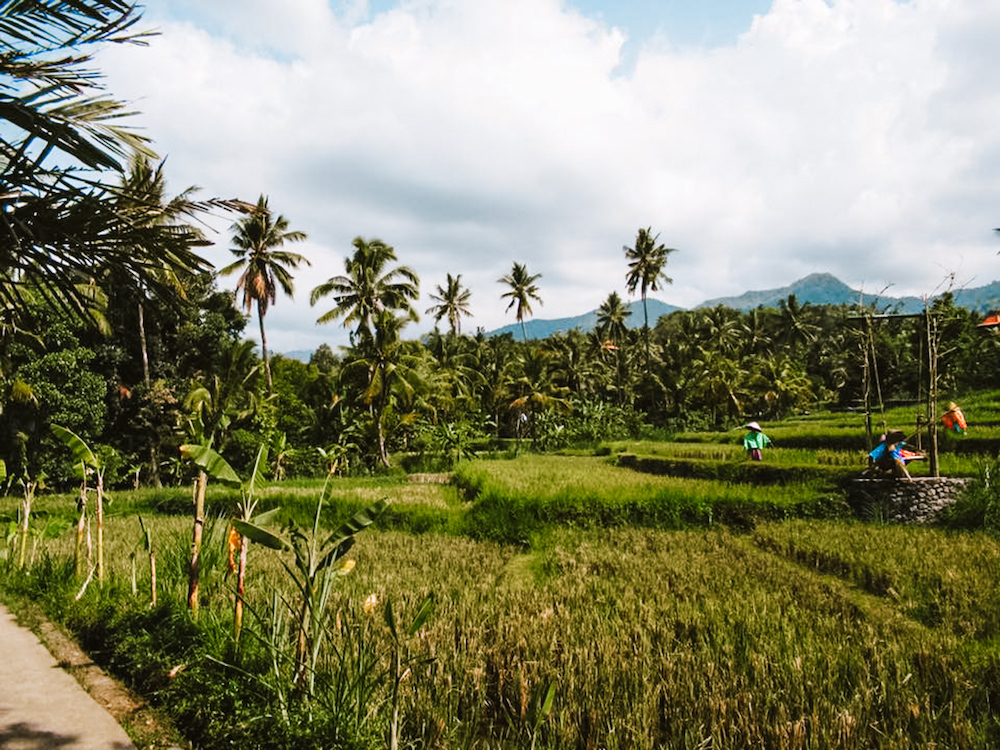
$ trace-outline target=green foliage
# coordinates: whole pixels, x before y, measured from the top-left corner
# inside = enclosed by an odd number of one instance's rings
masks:
[[[994,535],[1000,535],[1000,477],[1000,458],[995,457],[990,459],[980,459],[977,463],[977,472],[972,483],[966,489],[955,503],[944,510],[940,522],[950,528],[976,530],[982,530]]]

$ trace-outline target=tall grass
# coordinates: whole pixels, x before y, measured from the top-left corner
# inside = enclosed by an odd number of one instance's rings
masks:
[[[140,533],[124,519],[109,519],[109,583],[75,602],[69,538],[54,543],[29,575],[9,574],[6,586],[54,602],[104,661],[173,713],[202,747],[236,743],[261,747],[385,747],[393,705],[392,656],[400,647],[381,618],[386,600],[405,622],[433,592],[437,603],[428,623],[404,644],[409,672],[398,684],[399,731],[405,747],[657,748],[662,747],[893,748],[937,746],[987,748],[1000,740],[992,702],[1000,691],[1000,670],[993,619],[998,597],[997,543],[986,536],[816,521],[758,525],[754,536],[712,530],[679,531],[551,528],[535,535],[530,550],[443,535],[369,530],[352,551],[357,565],[335,590],[316,678],[319,699],[306,714],[281,718],[267,652],[247,638],[237,653],[228,635],[231,612],[223,592],[206,602],[197,628],[169,604],[151,610],[141,592],[133,597],[124,560]],[[263,639],[277,622],[269,615],[272,596],[292,597],[278,556],[252,546],[247,605],[257,614],[247,629]],[[153,539],[170,539],[180,519],[150,518]],[[184,574],[164,572],[177,601],[184,601]]]

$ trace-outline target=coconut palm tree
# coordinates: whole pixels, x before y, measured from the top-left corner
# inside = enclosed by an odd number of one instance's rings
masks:
[[[232,227],[234,248],[229,249],[239,259],[219,271],[220,275],[229,275],[237,271],[242,271],[237,283],[237,291],[242,290],[245,309],[249,313],[254,303],[257,307],[261,339],[261,346],[268,393],[272,392],[272,380],[267,350],[264,320],[270,305],[275,303],[278,285],[290,298],[294,290],[290,269],[297,268],[300,263],[311,264],[304,256],[280,249],[285,243],[305,240],[307,235],[300,231],[289,231],[289,221],[282,215],[274,217],[268,205],[268,198],[261,194],[256,205],[248,216],[235,222]]]
[[[366,240],[359,236],[352,241],[355,251],[353,256],[345,259],[345,275],[332,277],[312,290],[309,304],[314,305],[325,296],[333,296],[335,306],[317,319],[317,323],[326,323],[343,316],[345,328],[356,322],[357,326],[351,333],[352,345],[357,337],[371,338],[374,320],[384,311],[401,312],[405,320],[417,321],[418,317],[410,302],[419,297],[419,278],[414,271],[405,266],[388,268],[388,264],[397,260],[394,248],[378,239]]]
[[[597,329],[602,339],[612,342],[620,347],[624,342],[627,329],[626,321],[632,312],[626,307],[617,292],[612,292],[599,308],[597,312]]]
[[[542,305],[542,301],[538,294],[538,289],[534,282],[541,277],[541,274],[530,275],[527,270],[526,265],[514,262],[510,273],[499,279],[498,283],[505,284],[511,289],[500,296],[503,298],[510,298],[510,302],[507,308],[508,311],[516,305],[516,318],[521,327],[523,340],[527,342],[526,333],[523,321],[525,314],[532,314],[531,301],[536,301]]]
[[[122,103],[103,93],[100,72],[92,67],[95,51],[111,43],[141,43],[146,35],[135,29],[141,13],[136,5],[115,0],[81,0],[74,2],[26,1],[0,4],[0,92],[0,118],[4,123],[0,139],[0,301],[20,316],[27,316],[34,293],[47,304],[87,318],[94,297],[86,282],[94,277],[96,269],[114,268],[155,293],[172,294],[158,276],[164,268],[174,271],[209,268],[206,261],[193,252],[187,236],[172,237],[146,222],[136,222],[119,208],[118,193],[104,182],[104,174],[124,172],[124,163],[136,152],[151,155],[147,140],[122,123],[129,113]]]
[[[375,432],[378,456],[384,466],[389,466],[387,442],[387,417],[392,406],[398,400],[412,400],[415,391],[416,373],[399,334],[409,318],[395,315],[391,310],[381,310],[375,315],[373,334],[364,338],[356,350],[354,358],[344,364],[342,375],[344,381],[354,378],[363,384],[361,399],[369,412]]]
[[[647,303],[647,294],[649,290],[658,291],[658,285],[661,279],[667,283],[672,283],[672,279],[666,276],[664,272],[668,255],[677,251],[657,242],[659,235],[653,235],[650,228],[639,228],[634,247],[622,246],[629,264],[629,271],[626,277],[628,293],[633,295],[637,288],[640,290],[644,314],[644,333],[647,361],[649,356],[649,327]]]
[[[435,324],[446,317],[452,334],[460,334],[460,320],[462,316],[470,316],[469,305],[471,291],[461,287],[461,274],[454,277],[449,273],[444,287],[438,285],[436,294],[431,294],[429,298],[439,303],[426,310],[427,315],[433,313]]]
[[[211,207],[211,202],[196,202],[192,197],[198,188],[190,187],[171,199],[166,200],[166,185],[163,170],[165,159],[155,166],[147,156],[139,153],[133,155],[127,174],[123,176],[115,201],[119,210],[134,225],[160,230],[160,234],[171,242],[184,241],[191,247],[211,245],[200,229],[187,221]],[[148,291],[142,279],[134,279],[138,283],[137,308],[140,350],[145,384],[149,388],[151,380],[145,321],[146,298]],[[185,297],[184,285],[179,277],[180,268],[164,263],[160,269],[150,268],[150,274],[181,298]],[[118,270],[113,268],[110,273],[115,274]]]

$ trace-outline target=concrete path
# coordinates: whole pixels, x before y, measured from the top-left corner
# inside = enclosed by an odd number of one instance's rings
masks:
[[[108,712],[92,699],[73,677],[60,668],[55,659],[32,632],[19,626],[7,610],[0,605],[0,749],[9,750],[135,750],[134,744]]]

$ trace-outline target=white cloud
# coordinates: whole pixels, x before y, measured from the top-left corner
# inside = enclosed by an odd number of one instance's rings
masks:
[[[893,285],[895,293],[929,293],[955,265],[982,284],[995,278],[997,243],[990,230],[1000,222],[1000,135],[1000,73],[993,62],[1000,12],[990,0],[777,0],[733,45],[708,49],[670,46],[662,37],[635,41],[634,64],[626,74],[619,67],[625,36],[555,0],[413,0],[371,17],[364,2],[345,3],[336,16],[322,0],[193,3],[187,0],[151,7],[149,19],[163,31],[148,49],[120,49],[102,57],[112,92],[137,102],[143,124],[169,162],[167,173],[175,190],[197,183],[210,195],[271,198],[271,206],[308,234],[312,269],[298,274],[296,301],[280,299],[268,314],[269,340],[278,351],[347,341],[339,325],[315,328],[307,292],[320,281],[339,272],[353,236],[382,237],[422,278],[421,312],[446,273],[459,274],[473,292],[473,318],[464,330],[510,323],[497,281],[516,259],[542,275],[536,318],[572,315],[597,307],[610,291],[625,292],[623,247],[641,226],[651,226],[676,252],[667,270],[675,283],[657,296],[680,306],[753,288],[779,287],[813,271],[830,271],[849,284]]]

